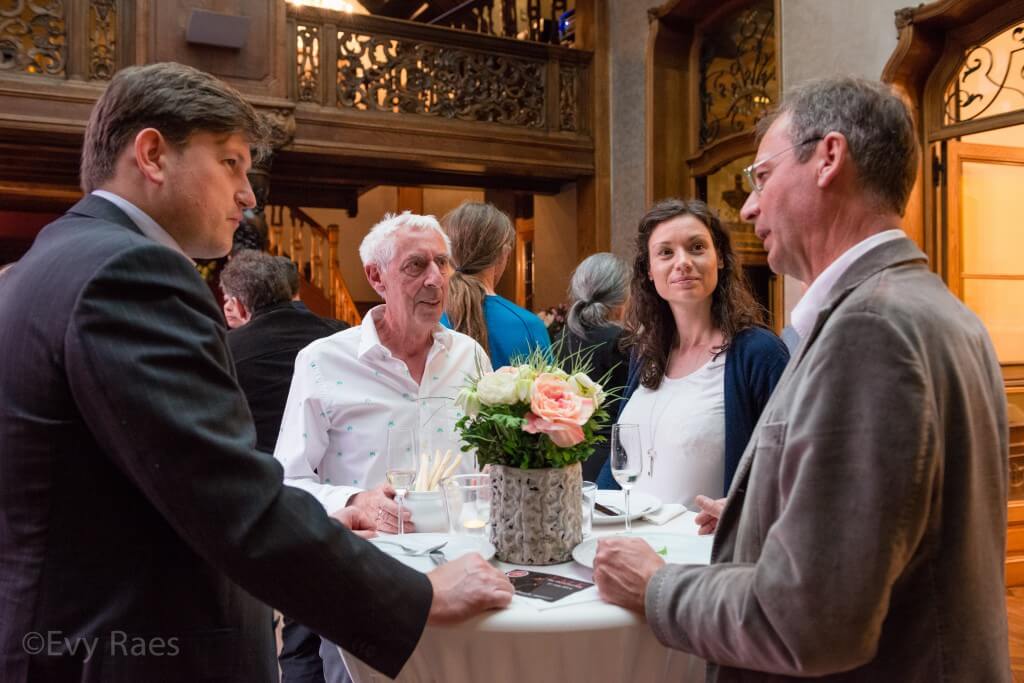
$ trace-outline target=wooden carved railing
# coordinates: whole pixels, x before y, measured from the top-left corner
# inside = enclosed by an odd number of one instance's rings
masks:
[[[562,47],[477,34],[405,21],[288,5],[288,18],[295,64],[291,74],[296,101],[351,111],[382,112],[475,122],[491,122],[528,131],[586,134],[589,118],[583,84],[588,81],[591,53]]]
[[[306,282],[329,303],[330,316],[357,326],[362,320],[340,271],[338,259],[339,229],[338,224],[330,224],[325,228],[298,207],[271,206],[267,207],[270,218],[269,243],[268,249],[272,254],[285,256],[291,259]],[[290,219],[287,223],[282,218],[286,210]]]

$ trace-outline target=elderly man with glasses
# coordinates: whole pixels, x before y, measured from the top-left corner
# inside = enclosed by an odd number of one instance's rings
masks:
[[[596,585],[607,600],[641,611],[662,643],[708,659],[710,681],[774,681],[806,676],[846,681],[1010,681],[1004,589],[1008,441],[1006,405],[999,365],[985,327],[928,268],[926,257],[898,226],[915,178],[919,159],[911,116],[901,101],[883,85],[849,78],[808,83],[789,95],[762,135],[756,163],[747,170],[752,190],[741,213],[765,244],[771,268],[809,284],[791,319],[803,340],[761,416],[726,497],[698,515],[698,523],[716,531],[711,566],[667,566],[643,539],[602,540],[594,563]]]

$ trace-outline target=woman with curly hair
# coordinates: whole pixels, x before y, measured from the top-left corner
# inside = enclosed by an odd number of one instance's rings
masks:
[[[632,272],[631,297],[626,314],[627,344],[631,349],[630,371],[618,422],[639,424],[643,455],[643,471],[634,489],[654,494],[664,502],[681,503],[696,510],[695,496],[701,494],[715,498],[725,495],[749,437],[790,356],[781,341],[765,327],[763,308],[757,303],[743,277],[727,231],[705,203],[696,200],[666,199],[654,205],[640,221]],[[598,483],[604,488],[617,488],[606,464]]]

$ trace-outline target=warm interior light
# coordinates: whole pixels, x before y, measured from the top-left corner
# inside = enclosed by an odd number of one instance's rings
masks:
[[[356,8],[352,3],[347,0],[287,0],[290,5],[315,7],[319,8],[350,13],[356,12]]]

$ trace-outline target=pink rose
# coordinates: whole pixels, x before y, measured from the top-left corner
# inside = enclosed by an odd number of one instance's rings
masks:
[[[535,415],[531,412],[527,412],[525,416],[527,423],[522,427],[523,431],[534,434],[539,433],[545,433],[558,446],[564,448],[576,445],[584,439],[584,432],[580,426],[572,424],[564,424],[545,421]]]
[[[584,438],[582,427],[593,414],[595,409],[594,400],[579,395],[569,383],[553,374],[543,373],[537,377],[534,383],[531,410],[525,417],[527,421],[522,430],[530,433],[546,433],[558,447],[569,447],[579,444]]]

